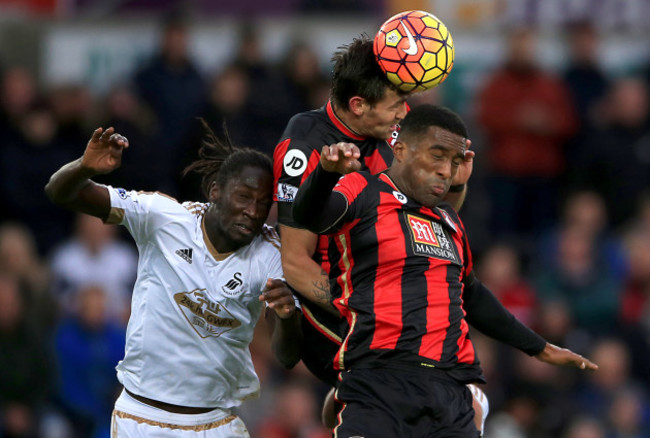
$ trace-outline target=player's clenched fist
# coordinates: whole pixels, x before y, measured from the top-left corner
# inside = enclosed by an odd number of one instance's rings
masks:
[[[328,146],[323,146],[321,152],[320,165],[327,171],[345,174],[360,170],[361,165],[359,159],[360,155],[360,151],[358,147],[352,143],[341,142]]]
[[[274,310],[280,319],[288,319],[296,312],[295,301],[293,295],[283,280],[275,279],[267,279],[266,288],[260,297],[259,296],[260,301],[266,301],[268,307]]]
[[[124,149],[129,147],[128,140],[123,136],[115,132],[113,126],[104,131],[101,127],[94,131],[91,138],[88,143],[81,162],[82,166],[96,174],[103,174],[108,173],[118,168],[121,164],[122,153]]]

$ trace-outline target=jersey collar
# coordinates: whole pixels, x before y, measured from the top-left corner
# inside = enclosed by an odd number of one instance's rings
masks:
[[[205,216],[203,216],[201,220],[201,226],[203,238],[205,244],[209,252],[216,261],[223,261],[235,251],[233,251],[226,253],[220,253],[214,246],[210,240],[208,236],[207,232],[205,228]]]
[[[331,101],[328,101],[326,107],[326,111],[329,118],[336,127],[340,131],[345,135],[356,140],[365,140],[366,138],[365,136],[361,136],[353,132],[336,114],[333,109]]]
[[[445,210],[439,207],[429,208],[421,205],[414,200],[407,197],[408,201],[406,207],[415,209],[421,213],[439,220],[445,226],[450,229],[455,233],[458,233],[458,228],[453,220]],[[398,192],[403,194],[392,179],[384,172],[379,173],[378,178]]]

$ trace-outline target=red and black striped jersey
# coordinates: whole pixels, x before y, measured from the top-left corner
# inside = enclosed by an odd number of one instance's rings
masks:
[[[388,141],[369,137],[360,136],[351,131],[335,114],[330,101],[320,109],[296,114],[289,122],[279,143],[275,148],[273,160],[275,193],[274,198],[278,203],[278,222],[282,225],[298,228],[304,228],[293,220],[291,211],[294,198],[298,188],[314,170],[319,162],[321,147],[341,142],[350,142],[358,146],[361,154],[360,161],[363,169],[375,173],[384,171],[392,161],[393,155],[389,141],[394,141],[396,134]],[[340,336],[346,332],[340,328],[340,319],[330,315],[317,306],[304,306],[304,315],[315,328],[332,341],[341,344]],[[328,236],[321,235],[318,239],[317,247],[313,258],[325,271],[329,273],[328,252]]]
[[[304,228],[293,221],[291,213],[291,206],[298,188],[315,169],[320,159],[320,152],[323,146],[343,142],[353,143],[359,147],[361,155],[360,160],[363,170],[367,170],[374,174],[386,170],[393,159],[392,151],[388,141],[356,135],[337,117],[332,108],[330,101],[325,106],[317,110],[300,113],[291,118],[284,133],[275,149],[273,158],[275,191],[273,200],[278,201],[278,220],[280,224],[298,228]]]
[[[418,365],[445,369],[453,377],[462,381],[481,380],[481,372],[478,359],[469,336],[463,303],[463,279],[472,272],[472,258],[464,226],[451,206],[444,203],[431,210],[402,194],[386,174],[371,175],[367,172],[356,172],[343,177],[333,190],[345,195],[349,206],[340,224],[340,230],[332,233],[329,255],[331,264],[330,275],[334,304],[346,318],[350,327],[334,362],[336,369],[377,366],[388,361],[416,361]]]

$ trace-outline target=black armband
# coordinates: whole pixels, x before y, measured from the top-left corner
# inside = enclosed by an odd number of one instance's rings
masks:
[[[448,192],[451,193],[459,193],[463,191],[465,189],[466,185],[467,184],[459,184],[455,185],[451,185],[449,188]]]

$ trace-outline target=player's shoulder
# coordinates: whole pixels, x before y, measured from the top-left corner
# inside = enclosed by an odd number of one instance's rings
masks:
[[[194,216],[200,217],[204,215],[208,207],[207,203],[192,201],[187,201],[180,204],[187,212]]]
[[[253,242],[254,246],[260,249],[264,249],[271,252],[279,252],[280,248],[280,239],[278,234],[274,228],[266,224],[264,224],[261,231],[259,235]]]
[[[349,173],[340,178],[334,189],[335,191],[352,192],[357,194],[361,192],[367,187],[375,183],[376,177],[366,170],[358,171]]]
[[[284,132],[283,139],[300,140],[308,140],[316,134],[324,129],[328,129],[328,119],[325,113],[322,109],[317,109],[296,114],[290,119]]]

